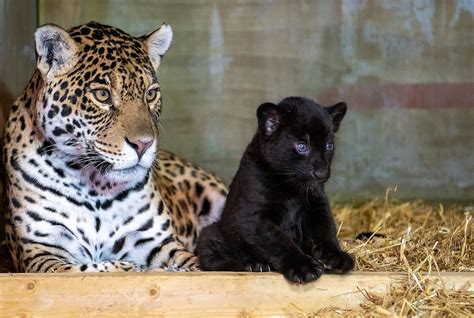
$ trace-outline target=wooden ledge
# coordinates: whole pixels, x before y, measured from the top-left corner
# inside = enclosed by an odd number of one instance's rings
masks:
[[[324,275],[316,282],[305,285],[296,285],[288,283],[281,275],[273,273],[211,273],[195,272],[193,273],[136,273],[78,274],[0,274],[0,317],[22,316],[50,316],[63,317],[80,315],[85,316],[154,316],[187,317],[205,316],[209,317],[262,316],[299,316],[327,306],[336,306],[342,308],[355,308],[365,299],[357,288],[381,292],[386,291],[389,284],[406,277],[405,273],[381,273],[355,272],[348,275]],[[465,282],[474,280],[474,273],[443,273],[442,277],[448,288],[460,288]]]

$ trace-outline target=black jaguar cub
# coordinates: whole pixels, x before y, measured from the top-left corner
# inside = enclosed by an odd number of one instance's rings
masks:
[[[289,97],[284,99],[277,105],[270,103],[264,103],[257,109],[258,130],[245,152],[236,175],[233,180],[221,220],[205,228],[198,241],[197,250],[202,270],[228,271],[276,271],[282,273],[290,281],[300,283],[310,282],[320,277],[325,268],[340,273],[345,273],[354,268],[354,262],[351,256],[342,250],[337,240],[335,225],[324,189],[324,184],[330,176],[330,166],[334,152],[334,136],[346,112],[346,103],[339,103],[331,107],[323,107],[308,99],[300,97]]]

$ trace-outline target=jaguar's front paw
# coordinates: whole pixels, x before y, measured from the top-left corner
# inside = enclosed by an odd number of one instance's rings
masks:
[[[306,283],[317,280],[324,272],[324,267],[322,263],[315,259],[311,257],[307,256],[307,257],[291,261],[291,264],[289,264],[282,270],[282,274],[290,281],[296,283]]]
[[[199,265],[194,265],[187,267],[181,267],[175,264],[172,264],[174,265],[164,267],[163,270],[167,272],[188,272],[197,271],[201,271]]]
[[[174,257],[169,260],[167,265],[164,267],[166,271],[177,271],[175,272],[182,271],[186,272],[195,271],[200,271],[199,261],[198,257],[191,253],[183,250],[184,251],[176,252]]]
[[[336,272],[342,274],[346,273],[350,271],[354,268],[355,264],[354,260],[351,255],[343,251],[339,251],[333,252],[323,255],[322,260],[326,268]]]

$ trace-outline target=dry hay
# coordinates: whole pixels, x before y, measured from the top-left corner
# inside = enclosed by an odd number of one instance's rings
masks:
[[[384,200],[375,200],[361,204],[334,205],[335,220],[339,225],[339,236],[345,249],[356,258],[356,270],[364,271],[393,272],[403,272],[407,274],[406,278],[399,282],[391,284],[386,293],[382,294],[366,290],[359,290],[367,298],[360,308],[349,310],[331,307],[325,308],[307,315],[308,316],[358,316],[362,317],[383,316],[432,316],[436,317],[453,316],[474,316],[474,293],[469,282],[460,287],[446,286],[438,273],[443,272],[474,272],[472,207],[454,205],[447,208],[440,204],[435,206],[421,201],[399,202],[388,200],[387,195]],[[368,239],[360,240],[355,238],[360,232],[367,232]]]
[[[403,272],[410,268],[416,271],[428,271],[434,267],[439,271],[464,272],[474,272],[472,207],[454,206],[446,208],[441,204],[434,206],[421,201],[399,202],[384,200],[374,200],[360,205],[341,205],[334,208],[335,219],[339,226],[339,233],[344,249],[356,257],[357,270],[366,271],[378,271]],[[368,239],[364,240],[353,239],[361,232],[367,232]]]
[[[387,292],[383,294],[365,290],[360,290],[367,300],[361,304],[360,308],[352,309],[345,309],[333,307],[323,308],[309,314],[303,314],[307,317],[333,316],[340,317],[403,317],[408,316],[431,317],[472,317],[474,314],[474,292],[468,290],[471,284],[467,283],[458,289],[446,288],[440,278],[433,279],[426,275],[424,278],[417,275],[417,280],[407,279],[398,283],[391,284]]]

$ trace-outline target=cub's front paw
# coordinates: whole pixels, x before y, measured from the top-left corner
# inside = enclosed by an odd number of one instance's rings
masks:
[[[327,269],[334,271],[338,273],[343,274],[348,272],[354,268],[355,263],[352,257],[347,253],[343,251],[337,251],[323,255],[322,259]]]
[[[317,260],[312,258],[308,256],[304,258],[296,260],[293,260],[289,266],[286,266],[282,273],[289,281],[296,283],[306,283],[317,280],[321,276],[324,271],[324,267],[322,263]]]
[[[246,269],[246,271],[251,272],[270,272],[271,270],[271,268],[269,264],[265,263],[260,263],[256,262],[258,263],[247,264]]]

